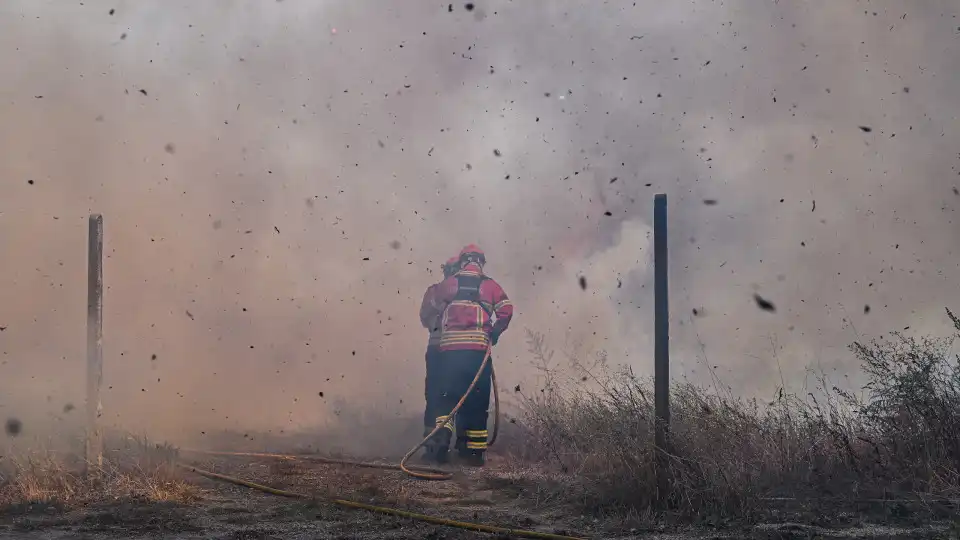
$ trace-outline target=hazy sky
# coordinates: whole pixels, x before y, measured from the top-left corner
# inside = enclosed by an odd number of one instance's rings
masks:
[[[545,332],[558,349],[567,344],[647,372],[652,364],[652,281],[650,223],[653,193],[669,194],[674,375],[706,380],[706,364],[742,395],[769,395],[780,383],[799,384],[808,365],[854,376],[848,343],[895,329],[945,332],[944,306],[959,306],[956,207],[960,202],[960,4],[943,0],[871,2],[709,1],[480,1],[469,11],[464,3],[351,1],[5,1],[0,4],[0,327],[0,413],[37,421],[83,400],[87,216],[102,211],[106,223],[105,416],[109,422],[173,438],[210,426],[240,429],[312,425],[341,407],[365,406],[384,419],[414,414],[422,403],[424,331],[416,318],[420,300],[442,261],[472,241],[488,250],[488,269],[516,303],[517,317],[495,352],[502,387],[508,390],[533,375],[523,329]],[[757,309],[754,293],[776,304],[776,313]]]

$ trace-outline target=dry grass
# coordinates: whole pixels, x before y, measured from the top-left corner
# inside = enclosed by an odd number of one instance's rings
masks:
[[[772,499],[788,498],[829,500],[818,513],[840,512],[865,499],[911,499],[926,502],[960,499],[960,367],[949,351],[953,339],[915,338],[895,334],[889,339],[850,346],[869,378],[864,400],[834,387],[823,377],[817,390],[801,397],[783,391],[768,405],[740,399],[720,389],[681,384],[672,388],[669,460],[672,479],[668,515],[716,520],[758,517],[770,509]],[[513,455],[512,469],[490,479],[492,488],[532,501],[545,510],[569,507],[571,503],[596,516],[614,511],[648,521],[658,508],[652,445],[653,399],[651,384],[625,369],[612,369],[602,355],[587,363],[576,353],[559,367],[541,334],[529,334],[530,350],[543,376],[537,389],[518,389],[522,414],[504,424],[497,450]],[[73,506],[99,501],[126,500],[187,502],[198,498],[198,491],[175,469],[176,449],[126,437],[115,438],[97,475],[81,475],[82,464],[50,451],[0,459],[0,506],[39,503]],[[959,333],[960,321],[947,311]]]
[[[672,488],[669,497],[671,512],[687,517],[720,516],[751,517],[770,507],[772,498],[819,498],[833,501],[828,509],[841,510],[862,499],[910,498],[925,501],[957,498],[960,493],[960,369],[948,351],[953,339],[918,339],[896,334],[890,339],[851,346],[869,379],[863,400],[829,385],[822,376],[818,390],[801,397],[780,391],[776,401],[765,405],[740,399],[718,389],[682,384],[672,387],[670,450]],[[541,388],[521,392],[524,414],[504,432],[503,443],[520,462],[550,467],[566,478],[552,494],[592,510],[616,508],[640,515],[656,507],[653,441],[653,397],[651,381],[639,379],[626,369],[611,369],[603,356],[588,364],[575,359],[558,369],[542,335],[529,333],[529,347],[544,375]],[[959,333],[960,321],[947,310]]]
[[[175,453],[170,447],[151,445],[146,441],[124,437],[114,441],[106,453],[101,467],[90,467],[90,474],[85,474],[82,462],[74,456],[51,451],[37,451],[6,458],[0,463],[0,506],[27,505],[42,503],[54,506],[76,506],[104,501],[133,500],[156,502],[187,502],[198,499],[198,490],[182,478],[173,461]]]

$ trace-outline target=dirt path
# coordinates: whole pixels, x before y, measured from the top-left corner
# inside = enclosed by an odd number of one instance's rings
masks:
[[[200,500],[190,505],[129,500],[103,503],[82,509],[64,510],[55,506],[35,505],[7,509],[0,517],[0,538],[212,538],[235,539],[274,538],[434,538],[438,539],[477,538],[477,533],[327,504],[281,498],[191,475],[191,480],[201,487]],[[508,490],[494,490],[489,485],[486,473],[476,470],[458,474],[452,482],[428,482],[412,480],[399,472],[283,461],[219,458],[196,462],[202,468],[285,489],[321,496],[330,496],[408,510],[446,518],[555,532],[573,532],[553,525],[561,520],[546,510],[535,520]]]
[[[425,482],[408,479],[401,472],[345,468],[337,466],[247,459],[217,459],[197,463],[204,468],[285,489],[390,506],[453,519],[598,538],[654,538],[676,540],[694,538],[943,538],[946,529],[901,529],[864,526],[825,530],[801,525],[779,524],[727,531],[710,530],[665,532],[629,530],[623,523],[600,522],[543,500],[538,504],[528,485],[502,470],[466,470],[449,482]],[[81,509],[66,510],[55,506],[37,505],[8,508],[0,515],[0,539],[56,540],[73,539],[153,538],[246,540],[261,539],[316,539],[321,538],[371,540],[410,538],[438,539],[494,538],[487,535],[327,504],[281,498],[201,478],[193,479],[201,489],[199,501],[189,505],[130,500],[116,500]]]

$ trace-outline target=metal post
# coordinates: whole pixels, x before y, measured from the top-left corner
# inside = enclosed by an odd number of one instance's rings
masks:
[[[655,323],[655,435],[656,474],[659,502],[663,507],[667,502],[670,490],[668,451],[668,432],[670,419],[669,404],[669,319],[668,282],[667,200],[666,194],[657,194],[654,198],[654,265]]]
[[[103,244],[103,219],[101,214],[92,214],[89,219],[88,250],[88,292],[87,315],[87,396],[86,410],[87,416],[86,461],[87,469],[95,465],[98,472],[102,466],[102,452],[103,448],[101,427],[98,422],[102,409],[100,395],[102,380],[102,339],[103,281],[102,266]]]

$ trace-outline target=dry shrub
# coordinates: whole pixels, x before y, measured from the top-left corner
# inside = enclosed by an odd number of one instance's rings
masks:
[[[152,445],[145,440],[122,437],[112,440],[105,451],[102,466],[91,465],[85,473],[82,461],[72,454],[65,454],[53,451],[37,450],[19,455],[5,457],[0,464],[0,505],[26,505],[40,503],[51,505],[74,506],[97,502],[123,499],[156,502],[187,502],[198,499],[198,490],[182,478],[175,465],[176,452],[167,445]]]
[[[841,503],[871,498],[956,498],[960,482],[960,368],[949,352],[952,339],[914,338],[894,333],[891,338],[850,346],[869,378],[864,399],[838,389],[821,376],[819,389],[802,397],[779,391],[776,400],[764,405],[735,397],[719,389],[678,383],[671,390],[671,419],[669,457],[672,479],[669,500],[674,511],[686,516],[752,516],[777,498],[827,498]],[[529,349],[543,374],[541,387],[530,393],[521,391],[523,412],[504,438],[504,444],[519,461],[553,468],[567,477],[560,493],[590,509],[616,508],[645,513],[656,506],[653,441],[654,402],[651,381],[638,378],[628,368],[610,369],[603,354],[588,364],[573,357],[567,366],[557,367],[542,335],[528,332]],[[959,333],[960,321],[947,310]]]

